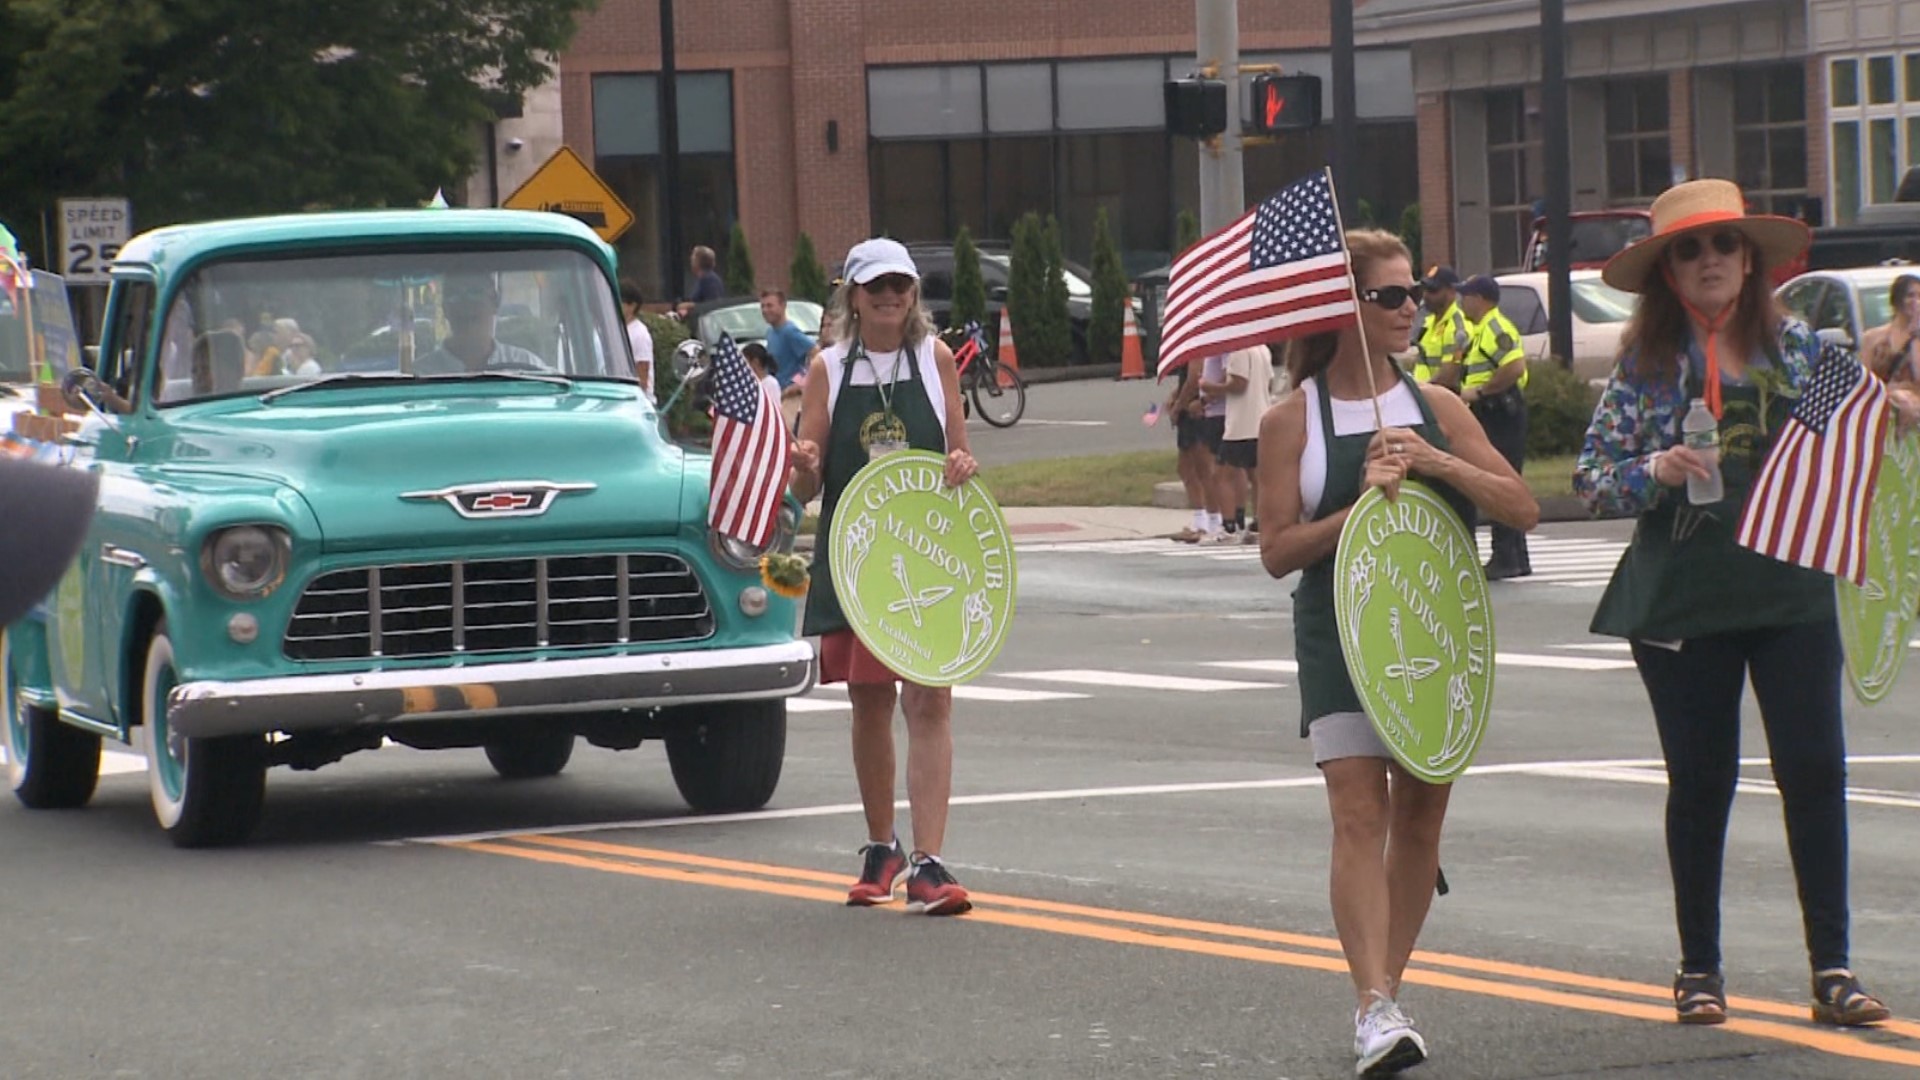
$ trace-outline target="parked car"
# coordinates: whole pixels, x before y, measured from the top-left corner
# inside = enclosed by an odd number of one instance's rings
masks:
[[[1651,213],[1648,209],[1625,208],[1600,211],[1580,211],[1569,214],[1570,227],[1569,260],[1572,269],[1601,269],[1610,257],[1631,244],[1650,235],[1652,231]],[[1542,216],[1534,221],[1525,264],[1526,271],[1546,271],[1548,265],[1547,220]]]
[[[1902,264],[1809,271],[1781,285],[1776,294],[1785,309],[1802,320],[1820,336],[1850,347],[1857,347],[1866,332],[1883,325],[1891,319],[1890,287],[1896,278],[1909,274],[1920,276],[1920,266]]]
[[[80,557],[44,605],[7,631],[0,649],[0,727],[8,786],[29,807],[79,807],[94,791],[103,738],[140,748],[158,823],[182,847],[240,842],[259,818],[269,766],[314,769],[389,740],[418,748],[480,747],[503,778],[546,777],[564,769],[579,738],[624,750],[660,738],[680,793],[699,810],[738,810],[764,805],[778,784],[785,746],[786,698],[812,687],[814,651],[795,635],[797,608],[762,585],[758,564],[765,550],[708,531],[709,459],[669,444],[636,381],[616,301],[614,251],[566,215],[491,210],[412,210],[305,215],[169,227],[133,238],[114,263],[98,369],[68,375],[68,400],[87,415],[63,452],[67,466],[100,474],[101,502]],[[320,341],[362,342],[378,324],[399,327],[392,368],[251,376],[230,319],[256,326],[261,314],[294,318]],[[521,312],[530,347],[496,345],[489,305]],[[451,328],[448,342],[419,342],[416,315]],[[800,508],[788,500],[774,546],[790,545]]]
[[[1610,375],[1616,360],[1622,331],[1637,306],[1638,296],[1612,288],[1603,281],[1598,270],[1577,270],[1570,275],[1573,315],[1573,341],[1572,372],[1586,381],[1603,380]],[[1544,272],[1497,275],[1496,280],[1501,286],[1500,310],[1515,324],[1530,362],[1544,361],[1552,355],[1549,337],[1548,275]]]
[[[689,315],[690,334],[710,348],[717,345],[723,333],[731,335],[734,341],[741,346],[754,341],[764,342],[770,331],[760,310],[758,297],[737,296],[704,302],[693,308]],[[790,298],[787,307],[788,319],[811,337],[817,338],[824,313],[823,307],[811,301]]]

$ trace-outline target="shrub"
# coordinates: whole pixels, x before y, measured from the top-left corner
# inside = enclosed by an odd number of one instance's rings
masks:
[[[654,388],[657,401],[664,407],[679,386],[680,381],[673,367],[674,351],[688,336],[686,325],[679,320],[643,312],[640,316],[651,333],[654,347]],[[696,406],[694,389],[690,388],[675,400],[667,415],[668,435],[677,441],[690,442],[704,441],[711,433],[711,420],[702,408]]]
[[[1072,323],[1069,313],[1069,295],[1065,279],[1062,232],[1057,219],[1049,214],[1043,235],[1046,275],[1044,280],[1042,325],[1044,330],[1038,363],[1044,365],[1066,365],[1073,361]]]
[[[997,327],[988,327],[986,290],[980,267],[979,253],[969,229],[963,225],[955,239],[952,307],[949,322],[951,328],[964,328],[970,320],[978,322],[991,334],[997,332]]]
[[[1009,271],[1007,306],[1015,338],[1026,363],[1038,363],[1040,355],[1039,350],[1046,333],[1040,324],[1044,317],[1046,258],[1042,224],[1037,214],[1029,212],[1017,220],[1013,228],[1011,263]]]
[[[1407,246],[1412,256],[1412,264],[1418,274],[1424,265],[1422,254],[1422,217],[1419,203],[1415,202],[1408,205],[1401,214],[1398,229],[1399,236]]]
[[[757,280],[742,223],[735,221],[730,235],[724,279],[729,295],[757,295]]]
[[[1599,391],[1555,359],[1543,359],[1530,365],[1527,387],[1524,392],[1527,404],[1527,454],[1529,458],[1569,455],[1579,452],[1599,397]]]
[[[819,258],[811,237],[804,231],[799,234],[789,272],[788,293],[792,298],[807,300],[824,305],[829,297],[830,288],[826,271]]]
[[[1126,277],[1110,226],[1107,212],[1104,207],[1097,212],[1095,220],[1091,270],[1093,278],[1090,323],[1088,329],[1088,360],[1092,363],[1114,362],[1119,359],[1123,342],[1125,307],[1128,301]]]
[[[1176,222],[1176,256],[1200,240],[1200,231],[1197,217],[1192,210],[1183,209],[1179,212]]]

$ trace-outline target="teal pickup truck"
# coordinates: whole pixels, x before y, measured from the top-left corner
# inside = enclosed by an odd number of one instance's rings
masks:
[[[635,371],[616,303],[614,253],[585,226],[558,214],[439,209],[302,215],[165,228],[134,238],[116,258],[96,367],[68,373],[67,398],[86,418],[57,452],[64,466],[99,473],[100,505],[79,558],[36,612],[6,630],[0,670],[6,781],[29,808],[76,807],[92,798],[104,738],[141,750],[158,822],[181,847],[242,842],[260,817],[268,768],[314,769],[390,741],[422,749],[480,747],[503,778],[550,776],[566,767],[577,738],[618,750],[661,739],[681,796],[703,812],[759,808],[773,795],[785,756],[786,698],[809,691],[816,675],[812,645],[796,636],[797,608],[761,582],[760,551],[707,529],[710,459],[667,441]],[[790,548],[800,509],[788,501],[773,548]]]

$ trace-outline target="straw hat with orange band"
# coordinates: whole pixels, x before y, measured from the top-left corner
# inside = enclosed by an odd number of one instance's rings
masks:
[[[1805,223],[1781,216],[1746,214],[1741,189],[1729,180],[1703,179],[1678,184],[1658,197],[1651,208],[1653,233],[1611,257],[1603,271],[1603,280],[1615,288],[1634,293],[1644,292],[1650,274],[1659,271],[1673,288],[1672,270],[1664,258],[1673,244],[1689,238],[1698,244],[1729,230],[1741,233],[1759,254],[1749,273],[1764,274],[1771,268],[1792,262],[1807,250],[1811,234]],[[1705,382],[1706,401],[1716,416],[1721,413],[1717,335],[1736,309],[1737,301],[1718,313],[1701,312],[1681,298],[1681,303],[1702,333],[1707,368]]]

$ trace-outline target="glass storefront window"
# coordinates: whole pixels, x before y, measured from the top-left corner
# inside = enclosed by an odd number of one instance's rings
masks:
[[[1164,98],[1165,62],[1159,58],[1060,63],[1056,69],[1059,128],[1069,130],[1163,129],[1165,124]]]
[[[932,67],[876,68],[867,72],[870,135],[879,138],[912,137],[979,134],[983,126],[981,70],[976,64]]]
[[[1906,101],[1910,103],[1920,102],[1920,54],[1907,54],[1904,59],[1904,96]]]
[[[1855,121],[1842,121],[1832,125],[1832,149],[1835,220],[1839,223],[1851,223],[1857,215],[1861,197],[1861,151],[1859,123]]]
[[[1048,63],[991,65],[986,68],[987,127],[995,134],[1049,132],[1053,129],[1052,88],[1052,68]]]
[[[1892,119],[1875,119],[1869,123],[1869,151],[1871,163],[1872,203],[1892,203],[1900,173],[1896,144],[1896,122]]]
[[[640,285],[649,302],[678,300],[688,253],[665,251],[665,216],[668,211],[660,145],[659,77],[654,74],[607,74],[592,77],[595,159],[592,167],[634,213],[637,222],[617,243],[622,271]],[[681,72],[676,80],[680,146],[680,215],[685,243],[713,247],[724,268],[730,231],[737,215],[731,73],[725,72]]]
[[[1757,209],[1791,216],[1799,213],[1807,195],[1805,66],[1792,62],[1737,68],[1734,73],[1735,119],[1734,133],[1735,178]]]

